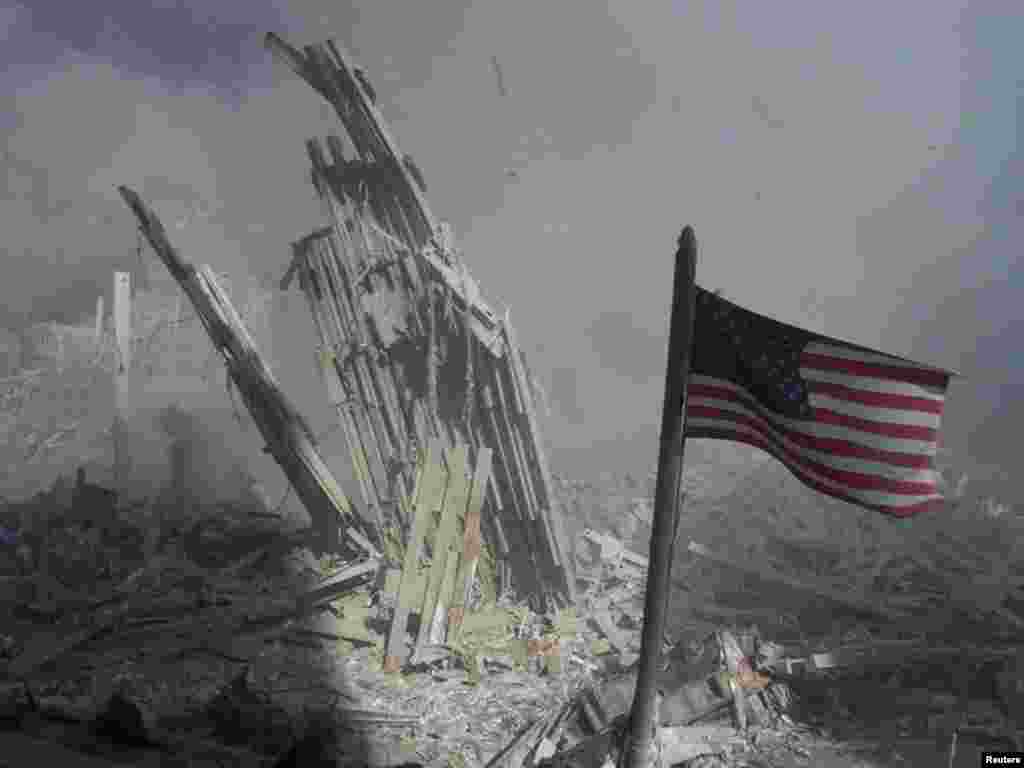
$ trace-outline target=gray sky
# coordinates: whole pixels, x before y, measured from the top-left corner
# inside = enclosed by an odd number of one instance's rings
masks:
[[[353,50],[376,87],[384,115],[424,172],[435,212],[452,222],[472,272],[499,312],[507,306],[552,404],[546,428],[557,465],[584,474],[651,466],[656,450],[673,250],[681,226],[694,224],[701,246],[698,281],[757,311],[855,342],[962,371],[948,402],[944,441],[955,453],[1010,470],[1024,418],[1024,316],[1016,267],[1024,228],[1024,164],[1017,145],[1024,80],[1024,14],[1015,0],[713,2],[388,0],[221,1],[37,0],[19,6],[0,3],[0,129],[6,133],[2,301],[9,314],[72,319],[92,309],[97,290],[108,290],[110,268],[134,263],[133,222],[113,188],[124,182],[153,202],[185,255],[221,269],[281,274],[289,242],[323,222],[309,182],[303,140],[335,129],[318,96],[265,53],[261,35],[272,29],[298,45],[336,36]],[[500,96],[491,59],[500,61],[507,95]],[[304,327],[294,326],[299,348],[313,341]],[[323,396],[296,381],[296,397]]]

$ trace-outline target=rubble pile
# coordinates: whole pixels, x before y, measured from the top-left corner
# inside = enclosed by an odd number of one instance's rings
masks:
[[[0,566],[4,586],[0,708],[7,745],[70,762],[73,751],[115,761],[129,754],[139,762],[158,752],[166,765],[270,765],[300,748],[307,730],[327,727],[334,736],[333,760],[357,746],[377,765],[450,762],[452,753],[465,753],[468,764],[483,765],[507,748],[509,737],[556,710],[564,712],[558,729],[544,733],[545,745],[563,747],[619,721],[628,709],[630,662],[612,653],[615,619],[591,609],[613,587],[626,602],[639,600],[643,572],[607,568],[581,606],[539,615],[512,594],[483,590],[472,596],[456,629],[438,642],[418,643],[417,623],[402,638],[406,655],[398,668],[387,668],[400,587],[405,580],[427,591],[432,560],[414,561],[417,579],[403,579],[398,559],[316,557],[308,547],[309,531],[289,530],[253,509],[188,520],[147,509],[118,509],[116,495],[86,482],[81,473],[65,507],[41,514],[55,494],[5,508]],[[677,695],[665,709],[671,723],[695,720],[730,701],[720,682]],[[636,620],[620,630],[635,647]],[[717,669],[710,656],[704,662],[707,680]],[[422,593],[413,600],[415,618],[421,618]]]
[[[440,635],[420,632],[435,559],[424,553],[409,561],[402,549],[354,558],[312,554],[309,529],[290,529],[258,508],[226,510],[190,520],[141,508],[119,509],[116,495],[77,476],[35,499],[4,507],[0,562],[4,601],[0,708],[7,744],[48,759],[88,753],[98,761],[163,759],[162,765],[272,765],[311,749],[342,765],[357,752],[372,765],[534,765],[591,765],[602,749],[613,751],[632,702],[640,640],[646,559],[607,530],[583,528],[576,542],[579,603],[566,609],[536,613],[528,602],[496,586],[493,561],[482,557],[460,620]],[[776,632],[741,615],[708,621],[692,591],[693,610],[682,631],[666,636],[659,679],[659,747],[678,764],[699,759],[739,766],[755,758],[805,766],[838,743],[863,755],[883,748],[884,738],[949,747],[950,740],[1013,743],[1017,730],[1007,723],[1022,663],[1010,637],[965,635],[910,633],[905,624],[837,602],[833,616],[847,609],[856,617],[842,635]],[[409,593],[406,632],[397,632],[395,622],[403,583]],[[452,541],[465,542],[465,513],[450,525]],[[430,516],[422,538],[437,538],[443,515]],[[403,648],[397,665],[387,662],[396,642]],[[691,549],[685,557],[691,566],[707,558]],[[868,722],[887,735],[864,738]]]
[[[196,728],[218,733],[217,692],[228,684],[225,675],[273,664],[281,649],[303,635],[303,622],[341,594],[348,594],[375,576],[376,562],[318,562],[304,546],[303,534],[278,529],[261,518],[197,520],[187,527],[146,513],[152,510],[99,508],[93,488],[78,486],[68,510],[39,520],[39,503],[6,509],[4,515],[30,523],[17,530],[6,529],[2,558],[4,592],[2,712],[7,723],[36,738],[55,738],[70,747],[100,754],[119,748],[171,750],[182,756],[177,765],[203,764],[180,752],[191,745],[217,759],[216,739],[195,738]],[[259,764],[259,754],[281,750],[289,745],[288,719],[281,715],[274,730],[256,729],[274,735],[248,756],[250,764]],[[228,753],[247,752],[254,736],[247,732],[238,742]],[[187,719],[192,713],[203,721],[199,727]]]
[[[757,639],[752,667],[785,688],[786,711],[794,718],[834,735],[874,729],[876,745],[894,739],[925,742],[942,756],[980,744],[1011,746],[1019,739],[1012,715],[1020,634],[1020,516],[983,493],[972,493],[964,476],[947,467],[942,471],[950,491],[947,513],[903,523],[860,514],[848,506],[775,492],[772,466],[753,467],[723,498],[697,490],[708,481],[709,470],[700,463],[687,467],[684,530],[677,545],[669,633],[678,651],[666,649],[669,668],[675,655],[703,645],[724,631]],[[558,484],[577,526],[574,542],[581,587],[581,614],[604,628],[601,650],[627,665],[635,661],[640,646],[641,590],[644,558],[620,539],[633,533],[623,521],[627,509],[650,510],[643,497],[624,501],[638,484],[629,478],[605,478],[609,491],[602,496],[597,485],[563,480]],[[641,512],[638,539],[649,535]]]

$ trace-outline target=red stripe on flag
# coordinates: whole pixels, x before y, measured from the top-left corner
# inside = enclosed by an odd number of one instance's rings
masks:
[[[937,434],[937,430],[933,428],[908,424],[903,424],[893,421],[875,421],[837,413],[825,408],[813,408],[813,421],[823,424],[838,426],[857,431],[898,439],[905,439],[935,442]]]
[[[812,393],[826,395],[851,402],[873,407],[921,412],[941,415],[943,411],[943,401],[937,399],[908,395],[859,390],[840,384],[827,382],[809,381],[808,386]]]
[[[923,455],[881,450],[834,438],[822,438],[793,430],[781,422],[773,422],[777,429],[784,431],[789,438],[800,444],[825,453],[832,453],[846,457],[877,461],[910,468],[926,468],[931,466],[931,458]],[[753,411],[757,410],[756,400],[751,395],[743,395],[728,387],[693,382],[689,387],[690,396],[715,398],[736,402]],[[876,431],[871,433],[891,437],[907,437],[931,442],[934,437],[922,437],[915,435],[888,434]],[[823,421],[822,423],[836,424],[836,421]],[[915,429],[929,431],[928,428],[915,427]],[[847,427],[847,423],[837,425]]]
[[[718,429],[703,428],[692,437],[727,440],[744,443],[765,451],[787,466],[802,483],[823,494],[861,507],[866,508],[899,518],[909,517],[943,508],[945,502],[941,499],[934,499],[918,503],[898,506],[875,504],[870,503],[849,494],[845,494],[815,479],[800,467],[791,466],[768,441],[726,429]]]
[[[812,367],[824,370],[915,384],[944,390],[948,385],[949,375],[943,372],[913,367],[905,365],[869,363],[809,352],[804,352],[801,356],[801,366]]]
[[[686,409],[688,415],[747,426],[761,434],[762,438],[774,446],[773,454],[778,456],[787,466],[796,465],[813,471],[821,476],[850,489],[880,491],[894,494],[923,495],[934,494],[937,490],[934,483],[900,480],[835,468],[826,465],[799,454],[788,447],[776,436],[768,431],[768,423],[765,419],[701,405],[695,405]]]

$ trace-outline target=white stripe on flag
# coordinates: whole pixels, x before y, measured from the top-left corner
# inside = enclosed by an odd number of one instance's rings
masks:
[[[867,364],[892,365],[924,371],[936,372],[940,370],[930,366],[924,365],[893,356],[878,352],[869,352],[852,349],[844,345],[836,345],[821,341],[811,341],[804,349],[804,353],[824,355]]]
[[[727,431],[748,442],[752,442],[774,456],[801,479],[808,478],[816,482],[838,494],[845,495],[873,506],[906,507],[942,499],[941,494],[914,495],[896,494],[885,491],[856,489],[822,476],[814,471],[793,463],[768,446],[763,438],[754,430],[747,427],[711,419],[697,418],[693,419],[687,418],[687,426],[696,429],[715,429]]]
[[[884,394],[904,395],[923,398],[941,403],[945,401],[945,395],[939,390],[917,384],[848,374],[834,371],[827,371],[811,367],[800,367],[800,374],[805,380],[832,384],[838,384],[862,391]]]
[[[939,429],[941,422],[941,414],[937,414],[899,408],[890,408],[879,406],[872,406],[855,403],[824,394],[810,392],[808,400],[811,407],[824,409],[847,416],[876,422],[889,423],[896,423],[935,429]]]
[[[935,470],[901,466],[883,462],[823,452],[800,445],[765,419],[741,405],[732,401],[713,400],[709,398],[693,398],[691,405],[713,407],[731,414],[736,414],[756,420],[763,428],[763,434],[769,434],[779,441],[794,454],[838,470],[853,472],[894,480],[922,483],[936,483],[937,476]],[[735,429],[753,428],[735,422],[723,417],[720,423],[723,429]],[[687,429],[698,422],[687,417]],[[710,417],[703,415],[698,418],[704,421],[712,420]]]
[[[717,387],[742,395],[753,404],[758,415],[795,432],[814,437],[844,440],[871,448],[893,452],[935,455],[937,448],[935,441],[896,438],[864,432],[847,427],[791,418],[779,415],[760,405],[753,396],[743,388],[725,380],[694,374],[691,378],[691,383]],[[703,404],[715,407],[740,407],[735,401],[715,398]],[[694,402],[698,401],[698,396],[692,394],[687,400]]]
[[[853,364],[861,364],[896,367],[928,376],[942,375],[947,383],[950,373],[934,367],[921,364],[880,353],[864,352],[850,349],[843,345],[837,345],[819,341],[814,341],[807,344],[802,353],[802,363],[806,365],[811,361],[806,360],[808,355],[816,355],[833,358]],[[904,382],[909,386],[915,386],[934,395],[943,395],[946,386],[916,382]]]

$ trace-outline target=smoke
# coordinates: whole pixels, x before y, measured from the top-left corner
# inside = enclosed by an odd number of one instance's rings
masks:
[[[303,139],[338,130],[317,94],[271,63],[258,38],[272,28],[300,45],[337,35],[355,51],[402,146],[424,171],[435,213],[452,221],[465,257],[485,296],[510,303],[520,340],[532,353],[531,366],[549,386],[558,412],[545,429],[555,457],[570,457],[578,467],[618,465],[643,473],[655,460],[674,243],[683,224],[694,225],[701,245],[698,281],[761,313],[889,352],[963,370],[947,405],[946,443],[962,456],[996,464],[1009,462],[1021,413],[1019,282],[1012,268],[1021,240],[1019,15],[1012,3],[933,2],[926,13],[881,3],[805,6],[797,17],[747,4],[697,3],[521,4],[274,2],[200,12],[186,3],[84,5],[74,13],[54,1],[0,11],[5,65],[0,76],[3,191],[0,250],[11,277],[0,282],[0,322],[88,317],[114,269],[137,270],[134,223],[113,188],[127,183],[154,205],[183,255],[221,271],[280,276],[290,241],[325,223],[309,184]],[[302,307],[274,333],[282,384],[299,402],[322,403],[322,389],[312,376],[311,330]],[[515,82],[504,99],[495,93],[493,55]],[[524,148],[515,181],[504,175],[513,148]],[[507,40],[530,40],[525,48],[502,45]]]
[[[150,76],[127,74],[104,57],[64,51],[39,79],[19,85],[8,98],[9,111],[18,118],[3,130],[4,151],[0,163],[5,182],[0,219],[5,235],[0,255],[16,277],[0,283],[1,322],[11,327],[39,321],[75,322],[93,312],[97,295],[106,295],[109,308],[113,270],[140,273],[140,263],[156,263],[148,248],[138,254],[136,224],[114,188],[126,183],[152,204],[184,257],[226,273],[273,273],[283,269],[289,242],[321,222],[308,179],[302,139],[325,130],[318,120],[316,97],[301,86],[278,89],[271,83],[253,84],[240,104],[232,105],[213,87],[185,86]],[[248,54],[257,59],[263,51],[254,46]]]
[[[660,339],[643,328],[637,327],[632,313],[624,311],[604,311],[591,322],[586,334],[594,349],[603,369],[609,373],[638,382],[663,375],[665,362],[665,356],[657,343]]]

